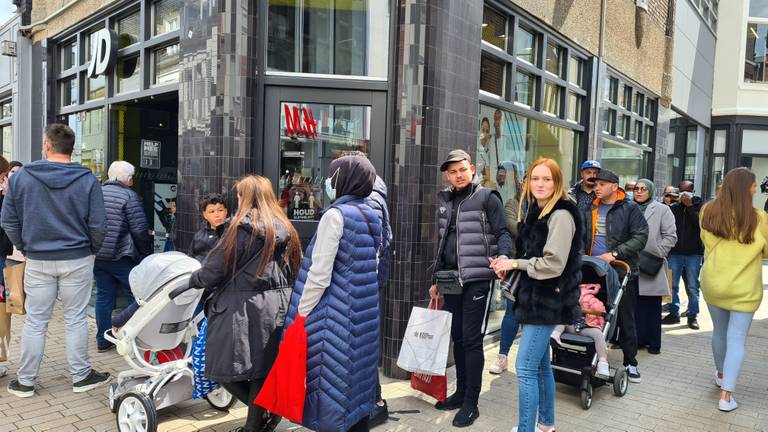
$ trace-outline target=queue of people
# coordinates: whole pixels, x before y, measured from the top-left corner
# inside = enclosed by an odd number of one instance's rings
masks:
[[[490,373],[501,374],[508,368],[510,345],[520,332],[520,347],[515,361],[519,391],[517,432],[555,431],[555,390],[549,344],[564,332],[581,332],[595,340],[599,358],[597,374],[608,375],[606,345],[599,331],[605,309],[588,305],[591,289],[580,285],[582,256],[590,255],[608,264],[620,259],[630,269],[618,309],[618,340],[629,382],[641,383],[637,352],[642,346],[651,354],[661,354],[662,325],[680,323],[679,279],[683,277],[688,298],[687,326],[698,331],[699,283],[715,327],[712,337],[715,382],[721,389],[719,409],[730,412],[738,406],[734,396],[751,320],[762,299],[761,262],[768,254],[768,215],[751,207],[756,187],[755,174],[743,167],[729,172],[715,200],[704,204],[689,181],[666,189],[658,200],[652,180],[639,178],[621,187],[619,176],[592,160],[581,164],[581,180],[568,191],[562,170],[554,159],[541,158],[531,163],[519,185],[514,165],[506,165],[496,184],[504,192],[483,185],[468,152],[453,149],[439,167],[450,187],[437,194],[437,245],[429,297],[444,299],[444,308],[452,314],[451,338],[457,379],[455,392],[434,406],[437,410],[456,411],[451,424],[457,428],[469,427],[478,419],[484,364],[483,340],[494,283],[514,272],[520,273],[514,300],[507,300],[499,353]],[[321,215],[317,231],[303,255],[299,237],[267,178],[247,175],[234,186],[237,207],[230,216],[223,195],[204,196],[199,206],[203,222],[189,253],[201,262],[201,268],[192,274],[190,285],[204,289],[205,339],[205,374],[249,407],[241,432],[273,431],[280,418],[253,403],[274,363],[285,326],[302,321],[307,331],[306,396],[302,425],[317,431],[365,431],[387,420],[387,408],[378,379],[380,332],[379,290],[387,284],[392,235],[386,201],[386,187],[366,156],[348,155],[333,160],[324,187],[331,204]],[[89,170],[70,160],[76,136],[66,125],[54,124],[44,130],[44,159],[19,169],[0,157],[0,257],[12,254],[14,245],[26,259],[26,311],[17,377],[8,384],[8,392],[19,397],[33,397],[54,302],[60,297],[64,310],[66,347],[73,392],[84,392],[106,384],[111,377],[90,367],[86,307],[96,279],[97,350],[101,352],[114,348],[102,337],[105,330],[125,323],[138,306],[134,302],[114,321],[115,297],[121,290],[131,300],[127,273],[151,252],[151,239],[139,196],[131,189],[135,168],[122,160],[110,165],[107,183],[101,186]],[[662,298],[672,294],[668,315],[662,320]]]

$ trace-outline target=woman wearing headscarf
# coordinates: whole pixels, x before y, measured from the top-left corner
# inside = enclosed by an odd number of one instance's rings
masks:
[[[653,182],[647,179],[639,179],[634,188],[634,199],[643,213],[649,226],[649,235],[645,248],[641,253],[640,262],[639,293],[636,315],[638,346],[647,346],[649,354],[659,354],[661,347],[661,307],[662,297],[669,295],[668,265],[666,258],[670,251],[677,241],[675,219],[669,207],[654,199],[655,189]]]
[[[365,201],[373,189],[376,176],[374,166],[363,156],[346,156],[332,161],[330,168],[330,175],[325,184],[326,191],[333,202],[322,216],[316,233],[308,246],[291,299],[287,326],[299,317],[305,318],[307,338],[306,394],[302,424],[311,430],[323,432],[369,431],[368,418],[374,404],[379,346],[379,305],[377,273],[377,253],[381,239],[381,224],[376,213]]]

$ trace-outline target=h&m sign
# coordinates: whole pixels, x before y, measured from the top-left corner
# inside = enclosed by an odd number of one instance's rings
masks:
[[[111,72],[116,60],[118,45],[118,37],[115,31],[108,29],[102,29],[90,35],[90,37],[95,39],[95,42],[91,43],[91,49],[92,49],[90,62],[87,73],[87,77],[95,78],[101,75]]]
[[[284,106],[284,110],[286,125],[285,132],[287,136],[303,136],[310,139],[317,139],[317,123],[314,118],[312,109],[305,106],[299,109],[299,105],[286,104]]]

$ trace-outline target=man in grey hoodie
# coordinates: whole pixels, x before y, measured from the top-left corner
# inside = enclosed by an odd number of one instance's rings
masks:
[[[43,355],[48,325],[57,296],[62,301],[65,327],[65,344],[74,393],[84,392],[109,382],[110,375],[92,370],[88,355],[88,325],[86,311],[90,299],[93,276],[94,256],[102,244],[106,231],[104,203],[100,184],[91,172],[80,164],[70,162],[76,135],[68,126],[59,123],[46,126],[43,143],[43,159],[27,165],[12,177],[0,214],[0,224],[12,242],[27,258],[25,273],[25,304],[27,315],[22,334],[21,355],[16,379],[8,383],[8,392],[19,397],[30,397],[34,395],[34,387]]]

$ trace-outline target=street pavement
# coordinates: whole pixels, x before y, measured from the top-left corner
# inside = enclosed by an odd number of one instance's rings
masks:
[[[610,387],[595,389],[593,407],[588,411],[582,409],[577,389],[557,384],[556,421],[557,431],[768,431],[768,367],[768,301],[764,301],[754,320],[748,341],[747,354],[735,394],[740,406],[735,412],[723,413],[717,410],[718,391],[712,379],[714,369],[710,347],[712,325],[702,300],[701,331],[692,331],[683,324],[664,328],[662,354],[653,356],[642,350],[638,356],[643,383],[630,385],[627,395],[622,398],[614,396]],[[57,306],[50,328],[47,346],[37,385],[37,396],[27,399],[20,399],[8,394],[4,388],[15,375],[23,319],[14,315],[11,357],[6,364],[10,370],[9,375],[0,379],[0,431],[116,431],[115,416],[108,410],[106,387],[79,394],[72,393],[66,363],[61,309]],[[425,432],[458,430],[450,425],[455,412],[441,412],[433,408],[434,401],[411,390],[408,382],[382,378],[384,396],[388,401],[391,413],[390,421],[374,431],[412,431]],[[509,431],[517,421],[517,386],[513,364],[511,370],[496,377],[485,372],[479,408],[481,416],[468,431]],[[160,431],[228,431],[242,425],[247,409],[239,403],[227,414],[215,411],[204,401],[188,401],[160,412]],[[91,359],[97,369],[115,373],[128,368],[115,351],[99,354],[91,342]],[[486,370],[494,360],[499,344],[490,342],[486,347]],[[612,350],[609,355],[612,366],[621,365],[621,350]],[[277,431],[303,431],[307,430],[284,421]],[[517,341],[510,354],[512,364],[517,348]],[[91,335],[95,334],[95,323],[90,320]],[[448,375],[452,380],[453,368]]]

